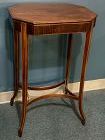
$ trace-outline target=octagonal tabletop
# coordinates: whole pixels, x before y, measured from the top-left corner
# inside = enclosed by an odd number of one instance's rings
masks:
[[[14,19],[31,23],[36,24],[47,24],[62,23],[66,23],[73,22],[71,23],[82,22],[89,22],[95,19],[96,18],[96,14],[88,9],[82,6],[70,4],[61,3],[63,4],[57,3],[24,3],[22,4],[17,4],[9,8],[10,15],[11,15],[13,19]]]

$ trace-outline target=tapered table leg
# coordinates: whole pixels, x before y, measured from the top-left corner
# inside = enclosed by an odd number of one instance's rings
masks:
[[[72,42],[72,34],[69,34],[68,37],[68,43],[67,54],[66,67],[66,72],[65,85],[65,94],[67,94],[67,88],[69,80],[70,68],[71,57],[71,53],[72,45],[71,46]]]
[[[85,116],[83,110],[83,96],[84,84],[86,69],[86,67],[88,59],[90,47],[91,39],[92,31],[92,27],[91,30],[86,33],[86,39],[84,51],[83,58],[82,66],[81,77],[80,82],[79,97],[79,109],[81,117],[81,121],[84,126],[85,123]]]
[[[15,97],[17,96],[19,85],[19,32],[14,29],[14,94],[12,98],[11,97],[10,105],[12,106],[14,102]]]
[[[23,22],[22,21],[21,26],[22,41],[22,110],[20,123],[20,127],[18,131],[18,134],[21,138],[25,122],[26,116],[27,99],[27,89],[28,75],[28,41],[27,28],[27,24]]]

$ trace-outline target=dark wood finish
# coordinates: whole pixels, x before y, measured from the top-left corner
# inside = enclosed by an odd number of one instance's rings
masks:
[[[70,23],[89,22],[93,20],[96,16],[96,14],[88,9],[88,8],[82,6],[65,3],[62,4],[58,3],[59,4],[51,3],[25,3],[21,4],[17,4],[12,7],[9,8],[9,11],[13,19],[14,19],[26,22],[33,23],[34,25],[47,24]]]
[[[68,42],[67,55],[66,69],[65,83],[65,92],[67,95],[67,91],[68,87],[67,88],[69,81],[70,68],[71,56],[71,50],[72,44],[71,46],[72,42],[72,34],[69,34],[68,37]]]
[[[15,49],[14,53],[15,63],[14,67],[15,73],[14,97],[11,100],[11,105],[12,105],[18,91],[19,81],[18,79],[19,75],[19,65],[18,61],[19,55],[17,45],[18,47],[18,32],[21,32],[22,36],[22,86],[20,86],[22,89],[22,114],[18,134],[21,138],[23,130],[26,117],[26,114],[27,106],[36,101],[47,98],[57,97],[70,98],[78,101],[79,105],[79,108],[80,116],[82,124],[85,124],[85,116],[83,110],[83,93],[86,68],[89,52],[91,38],[93,27],[95,26],[96,18],[96,14],[85,7],[71,4],[66,4],[42,3],[24,3],[26,4],[21,4],[13,5],[15,6],[9,8],[9,12],[13,20],[14,30],[14,45]],[[67,60],[65,78],[66,79],[62,82],[51,86],[41,87],[34,87],[28,86],[28,34],[34,35],[57,34],[68,34],[68,41]],[[68,88],[69,77],[71,58],[71,52],[72,34],[76,33],[80,33],[81,32],[85,32],[86,34],[86,41],[84,51],[82,67],[80,83],[79,96],[71,92]],[[45,95],[32,100],[27,101],[27,91],[28,89],[35,90],[42,90],[51,89],[62,85],[64,84],[66,94],[57,94]]]
[[[10,105],[13,106],[14,100],[18,93],[19,85],[19,31],[16,31],[14,28],[14,94],[12,98],[11,97]]]
[[[50,94],[52,95],[47,94],[49,95],[44,95],[37,98],[33,99],[32,100],[28,102],[27,106],[31,105],[33,102],[44,99],[51,98],[56,98],[54,97],[58,98],[56,97],[61,98],[59,97],[64,98],[68,98],[78,100],[78,96],[74,95],[76,96],[71,95],[61,94]]]
[[[27,101],[27,87],[28,83],[27,85],[28,81],[28,39],[27,28],[27,24],[23,22],[22,21],[21,26],[22,41],[22,112],[20,124],[20,127],[18,131],[18,135],[21,136],[22,136],[23,129],[26,117],[26,113]]]
[[[35,35],[42,35],[57,34],[63,34],[74,33],[85,32],[90,30],[91,26],[91,22],[85,22],[81,23],[81,22],[79,23],[65,23],[51,24],[35,25],[31,23],[27,23],[28,29],[28,34]],[[20,21],[16,20],[14,20],[14,25],[16,30],[21,31],[21,25]]]
[[[29,3],[27,4],[18,4],[11,7],[9,9],[10,14],[14,20],[15,25],[17,30],[20,31],[21,29],[21,25],[20,21],[24,21],[27,22],[28,30],[28,34],[40,35],[51,34],[64,34],[76,32],[85,32],[91,28],[91,24],[92,20],[95,24],[96,16],[96,14],[88,9],[82,6],[75,5],[71,4],[53,4],[55,3],[49,4],[33,3]]]
[[[90,46],[92,33],[93,27],[93,23],[91,26],[91,30],[86,33],[86,39],[84,51],[83,58],[82,68],[81,75],[80,83],[79,96],[79,107],[81,118],[83,124],[85,124],[85,116],[83,110],[83,104],[82,106],[83,101],[83,97],[84,83],[85,78],[86,68],[88,60]]]
[[[63,82],[56,84],[55,84],[51,86],[38,87],[36,87],[28,86],[28,89],[31,90],[46,90],[55,88],[60,86],[64,84],[65,82],[64,80]],[[20,88],[23,88],[21,87],[23,86],[19,85]]]

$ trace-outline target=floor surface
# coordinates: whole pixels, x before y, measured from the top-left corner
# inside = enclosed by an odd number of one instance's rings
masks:
[[[29,111],[27,115],[27,117],[24,130],[23,137],[21,138],[18,137],[17,134],[19,123],[19,115],[20,107],[19,103],[15,103],[13,107],[12,107],[8,104],[4,104],[0,105],[0,140],[105,140],[105,90],[96,90],[98,91],[85,92],[84,99],[84,109],[86,116],[87,121],[85,126],[83,126],[78,118],[77,112],[75,111],[74,106],[74,102],[73,102],[68,99],[49,99],[37,102],[38,103],[33,103],[33,105]]]

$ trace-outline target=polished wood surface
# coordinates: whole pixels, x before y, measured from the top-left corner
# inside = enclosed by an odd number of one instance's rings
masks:
[[[60,98],[58,97],[64,98],[68,98],[76,100],[78,100],[79,97],[77,95],[73,95],[69,94],[70,95],[62,94],[53,94],[49,95],[44,95],[37,98],[33,99],[28,102],[27,106],[32,105],[30,104],[36,101],[42,100],[42,99],[55,98]]]
[[[17,95],[19,87],[19,31],[14,30],[14,63],[13,61],[14,69],[14,94],[11,100],[10,104],[13,105],[14,100]]]
[[[64,81],[53,85],[41,87],[39,85],[38,87],[34,86],[28,86],[28,89],[31,90],[46,90],[55,88],[60,86],[64,84],[66,82]],[[20,88],[23,88],[21,87],[23,86],[19,85]]]
[[[21,116],[20,125],[18,132],[18,135],[21,136],[23,131],[25,121],[26,117],[26,113],[27,101],[27,96],[28,98],[27,94],[28,90],[27,92],[28,88],[27,90],[28,84],[28,40],[27,27],[26,23],[22,22],[21,27],[22,41],[22,112]]]
[[[65,81],[65,93],[67,93],[68,86],[69,80],[69,78],[70,74],[69,76],[70,72],[70,67],[71,57],[72,43],[72,34],[69,34],[68,37],[68,43],[67,54],[67,58],[66,62],[67,60],[66,64],[66,68]]]
[[[70,98],[75,100],[78,101],[78,106],[80,115],[80,119],[83,125],[84,125],[86,120],[85,115],[83,111],[83,93],[84,85],[86,70],[87,63],[88,61],[89,53],[91,38],[93,29],[95,25],[97,15],[95,13],[88,9],[84,7],[71,4],[65,4],[51,3],[53,4],[47,3],[26,3],[24,4],[18,4],[11,7],[9,9],[10,14],[13,21],[14,33],[14,63],[15,61],[14,68],[14,94],[12,98],[11,99],[11,105],[13,105],[15,97],[16,97],[18,90],[19,86],[22,90],[22,111],[20,125],[19,129],[18,134],[21,138],[22,135],[26,117],[27,107],[27,106],[36,101],[38,101],[42,99],[58,97],[65,98]],[[68,34],[68,41],[67,58],[65,70],[65,77],[63,82],[58,83],[51,86],[39,87],[34,86],[32,87],[28,85],[28,36],[29,34],[33,35],[64,34]],[[72,62],[71,59],[72,47],[72,35],[81,32],[85,32],[86,34],[86,38],[83,57],[82,62],[82,66],[80,82],[79,94],[77,96],[68,89],[70,66]],[[28,100],[28,89],[33,90],[45,90],[55,88],[62,85],[64,85],[64,94],[57,94],[45,95],[32,100]],[[19,32],[21,33],[22,45],[22,85],[19,85],[19,50],[18,45],[19,47]]]
[[[84,84],[85,78],[86,68],[88,60],[90,47],[92,34],[93,30],[93,25],[92,23],[90,31],[86,32],[86,38],[84,52],[83,56],[82,65],[81,76],[80,81],[79,96],[79,109],[81,116],[81,121],[84,125],[86,118],[85,120],[85,116],[83,110],[83,98]]]
[[[94,20],[94,19],[96,15],[95,13],[86,8],[85,7],[71,4],[67,4],[63,3],[64,4],[56,3],[24,3],[25,4],[20,4],[14,5],[14,6],[9,8],[9,11],[13,19],[15,19],[31,23],[36,24],[43,24],[66,23],[73,22],[71,23],[84,22],[88,22]]]
[[[67,23],[51,24],[44,24],[36,25],[29,23],[27,23],[27,30],[28,34],[35,35],[49,35],[54,34],[52,35],[57,34],[70,34],[75,33],[86,32],[90,30],[91,29],[91,25],[93,22],[95,26],[95,20],[97,19],[94,19],[94,20],[90,22],[86,22],[72,23]],[[14,26],[15,30],[19,31],[20,33],[21,31],[21,21],[15,20],[13,19]]]

